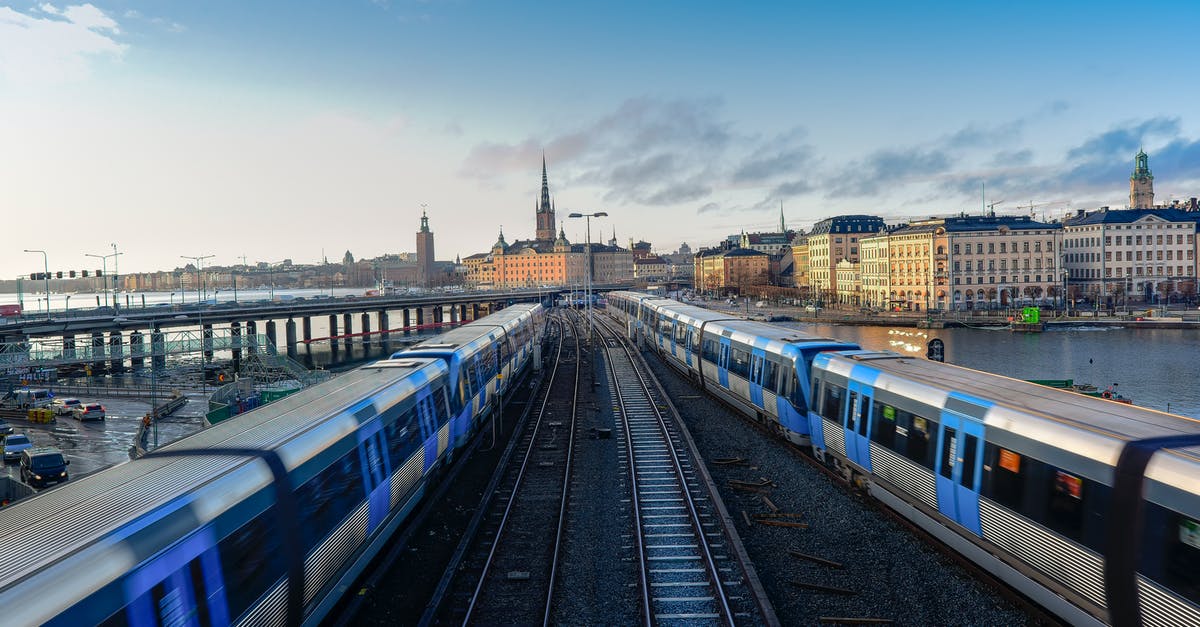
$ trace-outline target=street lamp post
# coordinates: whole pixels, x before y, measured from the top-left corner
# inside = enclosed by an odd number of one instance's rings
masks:
[[[24,252],[31,253],[41,253],[44,258],[44,280],[45,284],[44,286],[47,305],[46,308],[46,312],[47,320],[50,320],[49,303],[49,292],[48,283],[49,279],[48,264],[48,256],[45,250],[29,249],[25,249]]]
[[[72,295],[73,294],[67,294],[65,300],[65,304],[64,315],[70,314],[69,313],[69,301]]]
[[[200,301],[200,291],[199,284],[201,277],[201,268],[203,260],[209,258],[213,257],[213,255],[194,256],[187,256],[181,255],[181,258],[193,260],[196,264],[197,270],[198,292],[197,313],[200,332],[201,364],[205,362],[204,330],[203,323],[203,305]],[[202,382],[202,393],[206,393],[206,382],[204,379],[204,373],[202,368],[201,376]]]
[[[607,212],[595,212],[590,214],[574,213],[570,213],[567,218],[584,218],[586,226],[586,240],[585,248],[586,254],[585,261],[586,265],[585,276],[585,292],[587,300],[586,306],[589,331],[589,339],[594,328],[592,313],[592,297],[591,293],[592,277],[592,263],[590,243],[590,218],[594,217],[599,218],[608,216]]]
[[[123,253],[115,252],[107,255],[85,254],[85,256],[102,259],[102,274],[105,275],[102,279],[101,284],[102,290],[104,294],[105,306],[109,306],[109,293],[107,283],[107,278],[108,274],[106,262],[109,257],[114,258],[114,266],[116,263],[116,257]],[[113,308],[117,309],[117,300],[115,292],[113,295]]]

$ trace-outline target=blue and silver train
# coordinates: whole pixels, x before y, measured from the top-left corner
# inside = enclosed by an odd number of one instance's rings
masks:
[[[807,444],[812,428],[808,405],[809,377],[798,377],[797,373],[807,372],[813,359],[823,351],[858,350],[857,345],[736,317],[713,310],[634,292],[608,293],[609,310],[627,324],[631,338],[649,341],[674,365],[685,371],[702,387],[751,416],[772,425],[783,437],[798,444]]]
[[[996,375],[893,353],[831,347],[807,360],[793,360],[790,375],[806,382],[809,451],[817,458],[868,489],[870,494],[1073,625],[1200,625],[1200,421],[1107,400],[1070,393]],[[696,320],[695,307],[631,293],[609,295],[610,312],[652,343],[668,361],[692,373],[721,364],[722,354],[693,367],[668,336],[678,332],[679,321],[665,326],[663,320]],[[714,385],[708,375],[697,377],[723,398],[739,396],[732,404],[758,418],[764,409],[748,386]],[[744,341],[746,345],[773,342],[792,331],[766,324],[712,320],[712,324],[729,324],[734,338],[738,329],[774,329]]]
[[[518,305],[450,332],[463,339],[464,352],[395,357],[365,366],[183,439],[141,458],[60,486],[0,511],[0,605],[5,625],[193,625],[319,623],[409,514],[463,438],[451,438],[455,419],[467,432],[487,416],[453,411],[462,406],[489,412],[487,401],[476,405],[472,390],[497,389],[502,372],[507,379],[520,373],[541,333],[542,306]],[[480,354],[498,357],[497,365],[471,371],[471,359]],[[465,365],[477,388],[451,375],[452,367]]]

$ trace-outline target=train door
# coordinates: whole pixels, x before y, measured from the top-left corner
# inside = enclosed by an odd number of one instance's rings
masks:
[[[764,349],[752,348],[750,360],[749,379],[750,398],[755,407],[764,408],[763,389],[763,379],[765,368],[765,361],[766,357]]]
[[[845,448],[849,459],[869,472],[872,470],[870,457],[869,440],[873,386],[851,379],[848,384],[849,398],[845,406],[843,423],[845,435]]]
[[[686,330],[685,335],[685,339],[684,352],[685,362],[689,369],[693,366],[693,346],[695,329],[689,325]]]
[[[124,590],[126,601],[125,616],[127,624],[133,627],[157,627],[161,625],[221,625],[230,623],[229,610],[221,570],[219,556],[211,528],[205,527],[141,566],[125,579]]]
[[[721,386],[729,389],[729,382],[728,365],[731,347],[731,340],[727,337],[719,337],[719,350],[717,367],[718,375],[718,380]]]
[[[935,462],[938,507],[941,513],[976,534],[981,534],[979,511],[979,494],[981,479],[984,437],[984,426],[973,418],[951,410],[942,410],[938,434],[938,452]]]
[[[676,355],[676,335],[678,320],[675,320],[665,320],[665,328],[669,330],[670,342],[670,356],[675,357]]]

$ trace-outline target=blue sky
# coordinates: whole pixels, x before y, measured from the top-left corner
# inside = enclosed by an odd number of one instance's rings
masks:
[[[1186,41],[1200,8],[1187,2],[552,3],[445,1],[31,3],[0,0],[0,197],[10,229],[0,260],[9,277],[39,269],[41,261],[21,248],[45,248],[55,269],[91,267],[83,254],[122,249],[122,271],[175,267],[187,255],[215,254],[214,263],[317,259],[411,251],[422,205],[426,205],[443,260],[485,250],[502,224],[508,240],[530,236],[544,150],[559,213],[607,211],[602,233],[649,240],[661,251],[712,244],[727,234],[773,227],[782,204],[789,225],[804,227],[837,213],[875,213],[890,220],[981,210],[980,185],[1002,213],[1032,202],[1050,218],[1070,209],[1125,205],[1133,154],[1143,145],[1151,157],[1158,201],[1200,195],[1200,130],[1195,119],[1197,50]],[[583,225],[567,223],[568,238],[583,241]]]

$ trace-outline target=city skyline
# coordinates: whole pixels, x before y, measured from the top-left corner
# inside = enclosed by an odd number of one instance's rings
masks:
[[[424,204],[443,260],[486,250],[502,225],[512,239],[532,237],[543,153],[558,213],[604,211],[611,216],[593,225],[593,238],[646,239],[661,251],[709,245],[737,231],[773,230],[782,203],[789,227],[807,228],[829,215],[869,213],[889,220],[982,211],[981,184],[1004,214],[1033,202],[1037,219],[1061,217],[1063,210],[1127,204],[1127,180],[1138,148],[1149,152],[1159,203],[1200,195],[1200,131],[1185,114],[1197,88],[1185,81],[1197,54],[1186,47],[1139,40],[1138,33],[1167,33],[1200,13],[1187,3],[1097,3],[891,6],[729,6],[707,3],[677,7],[622,4],[556,6],[384,1],[320,5],[210,3],[197,8],[131,1],[68,4],[0,1],[0,113],[6,120],[0,149],[1,193],[13,236],[0,254],[5,279],[42,270],[42,259],[21,249],[45,249],[51,271],[94,267],[93,255],[119,244],[121,273],[174,268],[181,247],[221,265],[292,258],[303,264],[351,251],[359,258],[412,250]],[[565,221],[568,240],[583,242],[583,225]]]

